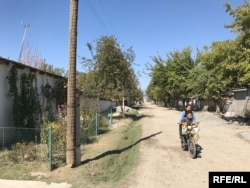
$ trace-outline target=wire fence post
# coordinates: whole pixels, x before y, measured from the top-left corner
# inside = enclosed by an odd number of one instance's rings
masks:
[[[111,126],[112,124],[112,109],[111,107],[110,116],[110,122],[109,122]]]
[[[4,132],[5,134],[5,129],[3,127],[3,137],[2,135],[3,143],[3,148],[2,148],[4,151],[5,147],[5,136]]]
[[[52,127],[50,124],[49,129],[49,171],[52,171]]]
[[[98,134],[98,113],[96,113],[96,137]]]

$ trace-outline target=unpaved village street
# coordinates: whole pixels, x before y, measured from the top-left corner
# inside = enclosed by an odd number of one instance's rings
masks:
[[[138,126],[142,126],[142,135],[139,141],[140,146],[139,157],[139,162],[129,177],[114,187],[117,188],[208,188],[208,176],[210,171],[250,171],[250,126],[245,125],[241,125],[236,122],[231,124],[210,112],[196,112],[200,125],[200,136],[199,143],[203,148],[201,158],[194,159],[190,158],[188,152],[181,149],[180,141],[178,133],[178,120],[181,112],[177,110],[150,104],[146,104],[140,111],[143,115]],[[48,185],[45,182],[31,181],[0,180],[0,187],[11,188],[29,188],[33,187],[40,188],[48,187],[61,188],[69,188],[72,186],[67,183],[55,183]],[[108,185],[98,185],[97,188],[108,188]],[[82,187],[88,186],[83,183]],[[64,181],[67,182],[67,177]],[[90,187],[96,187],[94,185]]]
[[[244,139],[241,135],[247,134],[249,138],[250,131],[250,127],[241,125],[237,123],[228,124],[228,122],[209,112],[196,112],[201,127],[199,144],[203,147],[202,154],[202,158],[193,159],[189,157],[188,152],[181,149],[180,142],[178,135],[178,122],[180,111],[172,110],[167,108],[148,104],[142,110],[145,116],[142,120],[143,131],[142,134],[143,141],[141,141],[139,162],[138,166],[132,174],[129,180],[121,187],[140,188],[208,188],[208,171],[250,171],[250,142],[248,139]]]

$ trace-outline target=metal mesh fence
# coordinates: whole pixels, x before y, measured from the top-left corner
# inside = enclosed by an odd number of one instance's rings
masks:
[[[42,128],[29,128],[7,127],[0,127],[0,154],[5,155],[4,159],[16,163],[29,162],[43,162],[48,164],[50,170],[66,164],[66,133],[67,129],[66,122],[62,122],[60,123],[55,123],[47,124]],[[86,144],[91,143],[95,140],[97,135],[105,132],[110,124],[110,110],[108,114],[108,112],[100,114],[94,114],[90,117],[81,119],[80,124],[80,130],[81,144]],[[1,156],[0,161],[3,160]]]
[[[40,131],[39,129],[29,128],[25,128],[7,127],[0,127],[0,149],[3,150],[7,149],[11,149],[11,145],[12,146],[17,143],[22,143],[33,142],[37,144],[40,142]]]
[[[106,123],[109,125],[113,124],[112,123],[112,108],[111,108],[106,111],[101,113],[101,115],[104,119],[105,118]],[[105,122],[104,123],[105,125]]]
[[[51,125],[50,127],[42,128],[43,129],[35,128],[28,128],[6,127],[0,127],[0,149],[2,153],[4,153],[5,157],[2,157],[1,160],[5,159],[5,160],[16,163],[29,162],[44,162],[49,164],[49,168],[55,168],[63,164],[65,164],[66,160],[66,128],[59,131],[55,130],[54,131]],[[51,135],[48,133],[51,127]],[[48,157],[51,156],[51,159]]]
[[[82,118],[80,122],[81,138],[81,144],[87,144],[93,142],[93,141],[98,134],[98,122],[97,115],[95,114],[90,117],[86,118]]]
[[[107,131],[108,127],[108,126],[112,124],[112,109],[111,109],[101,113],[90,113],[86,116],[82,116],[80,123],[81,135],[81,143],[83,144],[87,144],[93,142],[94,139],[95,141],[96,136],[103,133]]]

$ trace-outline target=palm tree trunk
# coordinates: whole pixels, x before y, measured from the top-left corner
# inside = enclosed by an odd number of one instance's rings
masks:
[[[68,70],[68,75],[67,96],[67,145],[66,162],[68,166],[73,167],[78,166],[80,162],[79,159],[80,152],[77,150],[79,150],[79,146],[77,142],[76,143],[77,137],[77,131],[76,99],[76,63],[77,41],[77,30],[78,8],[78,0],[70,0],[70,15],[69,36],[69,49]]]

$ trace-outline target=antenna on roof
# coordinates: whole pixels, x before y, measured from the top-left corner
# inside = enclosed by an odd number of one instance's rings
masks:
[[[22,52],[24,43],[27,30],[30,25],[28,24],[24,24],[21,20],[21,25],[23,25],[24,29],[24,35],[23,35],[21,47],[19,56],[18,61],[19,63],[21,60]]]

